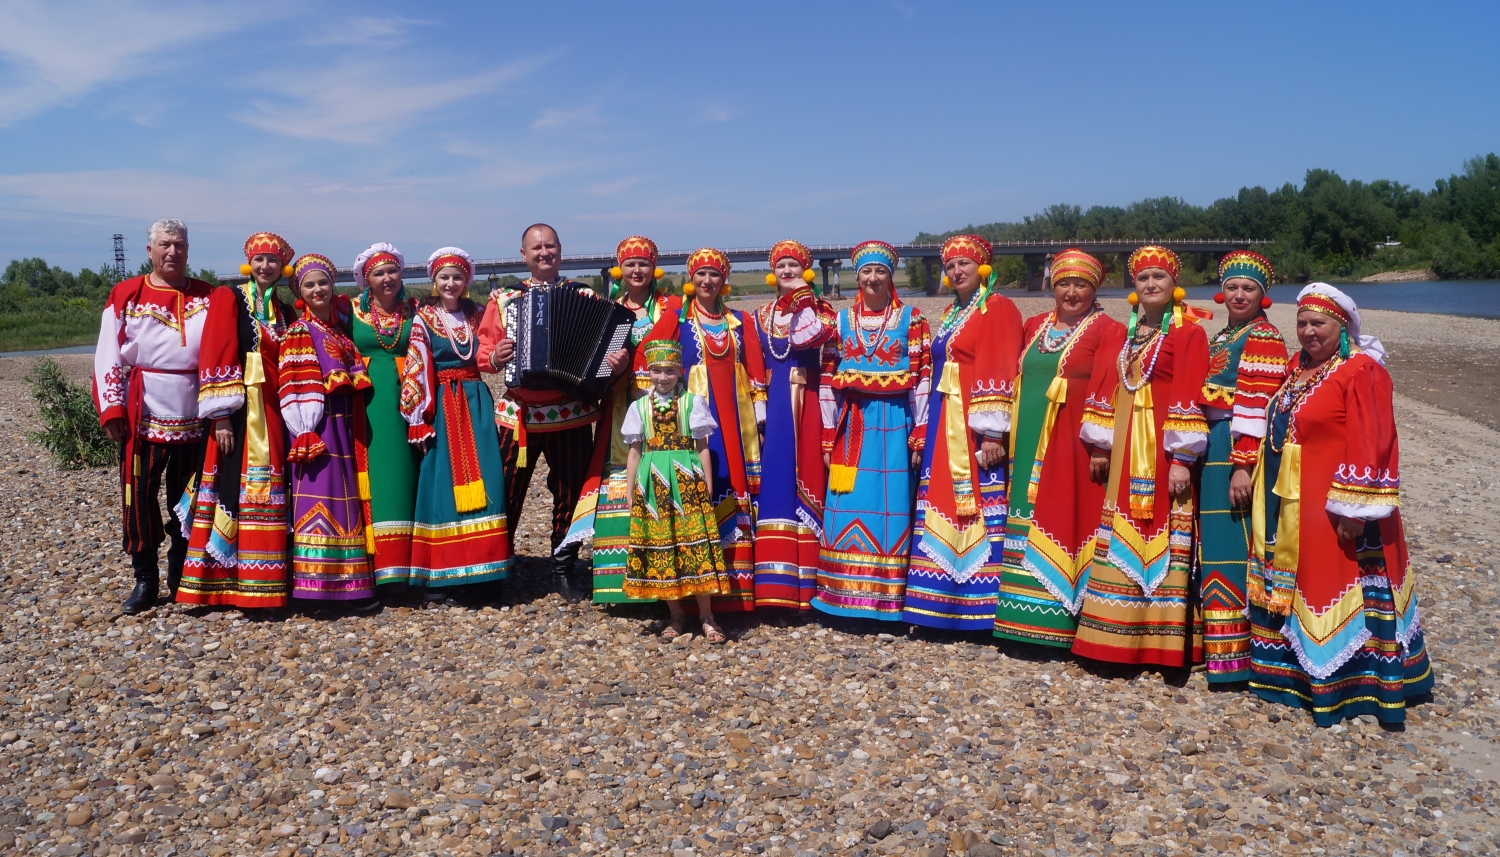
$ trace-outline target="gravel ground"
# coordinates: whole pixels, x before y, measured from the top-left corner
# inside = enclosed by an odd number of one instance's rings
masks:
[[[900,626],[731,617],[728,646],[657,642],[653,608],[599,610],[556,593],[539,560],[525,560],[499,602],[480,609],[391,607],[373,618],[279,611],[269,616],[168,605],[134,618],[116,611],[129,586],[128,560],[117,549],[117,488],[113,471],[57,472],[25,437],[35,420],[20,381],[30,360],[0,360],[0,572],[10,595],[0,607],[0,850],[40,854],[258,855],[493,854],[949,854],[1482,854],[1496,851],[1497,588],[1489,541],[1497,538],[1496,431],[1403,395],[1396,400],[1405,457],[1405,509],[1437,682],[1434,702],[1413,709],[1404,733],[1361,721],[1317,731],[1304,714],[1207,687],[1202,675],[1114,669],[970,636],[906,635]],[[1373,312],[1366,323],[1400,354],[1456,345],[1454,332],[1500,342],[1494,322]],[[543,503],[520,525],[523,554],[543,555]],[[88,358],[66,357],[67,369],[83,378]]]

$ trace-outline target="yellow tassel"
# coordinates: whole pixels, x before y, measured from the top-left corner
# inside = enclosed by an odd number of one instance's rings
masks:
[[[955,507],[958,515],[964,517],[972,517],[978,515],[978,507],[972,494],[963,493],[965,494],[956,494],[955,499]]]
[[[523,445],[518,449],[516,463],[516,468],[523,468],[527,467],[527,448]]]
[[[367,554],[372,556],[376,553],[375,544],[375,539],[372,527],[367,526],[364,528],[365,544]]]
[[[360,472],[357,477],[358,495],[360,500],[364,501],[368,501],[372,498],[369,476],[367,472]]]
[[[851,493],[854,489],[857,473],[857,467],[841,464],[831,465],[828,484],[828,490],[843,494]]]
[[[454,485],[455,508],[457,512],[464,513],[482,510],[487,507],[487,498],[483,481],[478,481],[463,485]]]

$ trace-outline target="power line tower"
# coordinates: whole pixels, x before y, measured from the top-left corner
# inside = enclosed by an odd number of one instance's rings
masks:
[[[124,240],[123,235],[118,233],[113,235],[114,253],[114,260],[116,272],[116,282],[123,281],[127,276],[125,251],[124,250]]]

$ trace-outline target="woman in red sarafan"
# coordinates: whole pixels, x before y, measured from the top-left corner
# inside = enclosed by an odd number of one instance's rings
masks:
[[[1207,427],[1199,402],[1208,367],[1207,336],[1197,322],[1198,314],[1181,304],[1184,294],[1176,284],[1181,265],[1175,253],[1161,246],[1146,246],[1132,254],[1128,264],[1133,278],[1132,313],[1124,346],[1087,401],[1081,436],[1095,448],[1111,449],[1105,505],[1093,563],[1090,567],[1072,652],[1095,660],[1179,667],[1197,662],[1201,658],[1202,633],[1190,577],[1194,530],[1191,467],[1207,447]]]
[[[248,263],[241,269],[251,277],[243,285],[215,290],[211,298],[200,357],[199,415],[213,426],[196,492],[190,489],[192,509],[187,559],[176,600],[183,603],[262,607],[284,606],[289,596],[287,561],[288,542],[285,429],[279,404],[279,356],[281,339],[296,316],[275,296],[275,284],[289,273],[294,253],[284,238],[264,231],[248,238],[243,249]]]
[[[1343,719],[1368,714],[1385,723],[1403,723],[1408,700],[1430,693],[1434,680],[1425,645],[1399,506],[1399,447],[1384,348],[1375,337],[1362,334],[1359,311],[1349,296],[1327,284],[1313,283],[1298,296],[1297,335],[1302,348],[1268,410],[1268,426],[1253,481],[1253,542],[1248,587],[1251,634],[1251,691],[1263,699],[1311,711],[1315,724],[1328,727]]]

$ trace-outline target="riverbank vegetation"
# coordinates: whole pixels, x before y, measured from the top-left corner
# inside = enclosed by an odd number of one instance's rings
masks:
[[[973,232],[995,241],[1268,238],[1276,243],[1259,249],[1272,260],[1282,281],[1303,282],[1315,279],[1351,280],[1385,271],[1429,269],[1442,279],[1500,278],[1500,157],[1493,153],[1466,161],[1461,172],[1439,181],[1426,192],[1396,182],[1347,180],[1330,170],[1309,169],[1301,186],[1288,183],[1271,191],[1257,185],[1206,206],[1194,206],[1174,197],[1147,199],[1123,207],[1058,204],[1019,222],[973,225],[939,234],[919,233],[915,242],[936,242],[954,234]],[[1217,259],[1207,254],[1186,254],[1184,283],[1199,284],[1213,279]],[[1024,261],[1011,255],[997,261],[1002,283],[1024,279]],[[1124,260],[1112,256],[1105,260],[1118,276]],[[920,279],[918,265],[908,273]]]
[[[0,352],[40,349],[93,343],[98,337],[101,311],[116,280],[113,266],[103,265],[97,270],[84,269],[76,274],[48,264],[41,257],[11,261],[0,276]],[[192,275],[213,282],[218,282],[214,272],[203,268]],[[138,274],[149,273],[149,264],[143,264]]]

